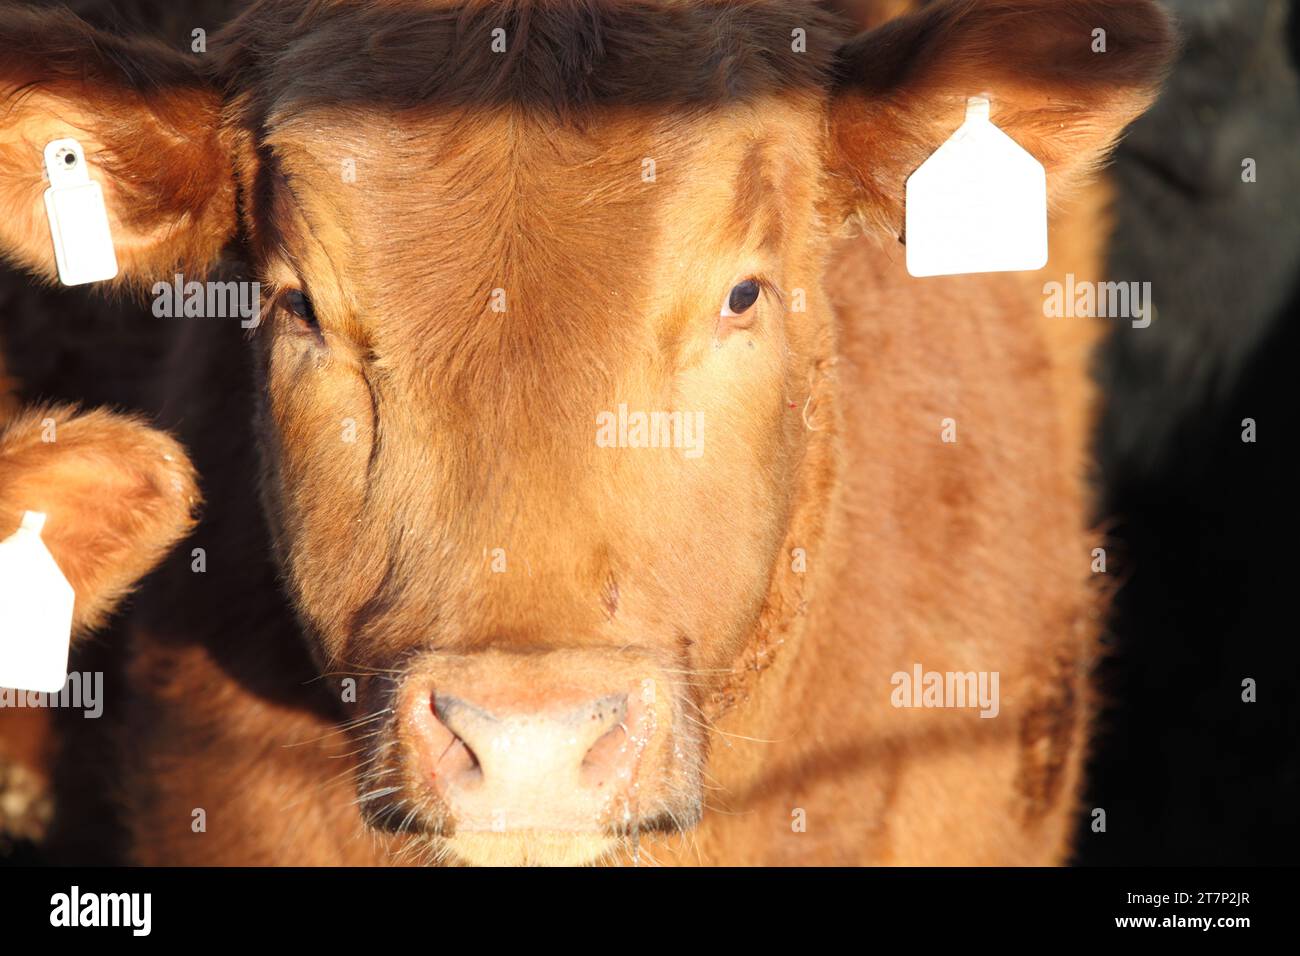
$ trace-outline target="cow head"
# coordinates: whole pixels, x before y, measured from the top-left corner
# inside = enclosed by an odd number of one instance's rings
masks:
[[[57,136],[78,136],[106,193],[125,279],[147,282],[211,262],[232,239],[271,297],[252,339],[263,388],[259,425],[265,508],[291,597],[322,669],[362,675],[360,802],[373,825],[428,834],[438,849],[469,862],[587,861],[615,850],[630,832],[687,827],[698,818],[711,725],[760,634],[795,612],[803,585],[789,551],[814,551],[834,486],[833,322],[820,275],[832,235],[848,220],[898,235],[905,177],[958,126],[968,95],[989,93],[997,122],[1044,162],[1055,191],[1094,163],[1151,97],[1169,45],[1165,20],[1149,2],[1024,0],[942,3],[853,40],[819,9],[783,3],[260,3],[211,41],[211,62],[92,33],[70,19],[0,14],[0,83],[11,90],[0,136],[4,252],[42,275],[53,269],[40,207],[40,147]],[[1108,31],[1108,53],[1092,53],[1095,29]]]

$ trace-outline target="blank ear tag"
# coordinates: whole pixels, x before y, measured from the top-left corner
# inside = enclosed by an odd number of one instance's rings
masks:
[[[1046,178],[1044,166],[989,120],[989,100],[984,97],[970,97],[964,124],[907,180],[905,218],[906,260],[909,273],[916,277],[1041,269],[1048,260]]]
[[[41,537],[46,515],[35,512],[25,512],[20,529],[0,543],[0,687],[31,691],[58,692],[65,685],[75,594]]]
[[[44,197],[60,280],[65,285],[71,286],[115,278],[118,270],[108,218],[100,184],[90,179],[82,147],[74,138],[51,141],[44,148],[45,170],[50,183]]]

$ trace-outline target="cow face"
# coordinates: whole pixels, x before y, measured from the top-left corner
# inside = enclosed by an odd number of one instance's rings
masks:
[[[494,18],[472,19],[457,37],[448,19],[381,14],[320,25],[237,99],[246,129],[257,130],[257,267],[277,296],[257,339],[266,396],[262,425],[268,511],[301,616],[330,667],[362,671],[363,712],[393,711],[391,732],[372,738],[362,804],[376,823],[435,827],[459,858],[583,860],[622,833],[688,825],[698,817],[710,700],[751,639],[776,573],[789,573],[787,537],[812,428],[832,423],[818,365],[832,354],[818,277],[824,230],[818,220],[823,99],[814,70],[784,44],[779,69],[719,71],[698,51],[674,57],[685,76],[643,75],[628,54],[566,74],[549,45],[582,42],[579,19],[520,29],[518,64],[492,52]],[[666,37],[665,24],[642,12],[603,24],[604,42],[625,49]],[[402,50],[387,73],[345,51],[358,30]],[[312,88],[290,93],[301,69],[322,70]],[[411,62],[446,63],[435,78],[411,73]],[[713,87],[731,83],[734,101]]]
[[[830,233],[848,218],[897,231],[904,178],[958,125],[966,95],[988,92],[1057,184],[1094,160],[1147,99],[1166,44],[1164,21],[1146,4],[1082,3],[1067,14],[1051,2],[944,3],[847,44],[822,14],[774,3],[735,7],[531,5],[258,5],[214,41],[221,94],[162,52],[106,48],[88,87],[74,71],[42,85],[27,59],[6,60],[0,76],[28,84],[18,135],[1,138],[3,165],[16,166],[56,132],[81,136],[104,178],[127,276],[168,274],[175,259],[204,262],[236,233],[272,304],[252,338],[262,383],[263,499],[290,593],[322,669],[361,675],[359,803],[374,826],[426,833],[438,850],[468,862],[583,862],[614,851],[632,832],[686,827],[698,818],[711,721],[760,630],[799,605],[797,547],[814,554],[833,485],[832,320],[820,283]],[[33,216],[5,237],[10,255],[39,270],[51,268]],[[1109,60],[1088,61],[1088,32],[1101,24],[1127,39]],[[55,27],[12,16],[13,50],[36,48]],[[60,20],[66,43],[94,56],[84,28]]]

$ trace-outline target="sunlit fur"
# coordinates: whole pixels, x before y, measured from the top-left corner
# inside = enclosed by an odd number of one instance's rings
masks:
[[[26,510],[47,515],[41,537],[75,591],[74,628],[81,635],[101,625],[123,596],[191,529],[199,498],[194,471],[185,451],[170,436],[147,426],[138,418],[97,410],[82,412],[67,406],[43,406],[25,409],[0,422],[0,541],[16,531]]]
[[[46,515],[41,538],[74,591],[73,638],[78,641],[103,624],[125,595],[192,527],[199,498],[194,471],[186,453],[172,438],[134,417],[97,410],[82,412],[68,406],[20,407],[0,375],[0,541],[14,533],[28,510]],[[0,838],[36,839],[50,823],[50,778],[56,745],[47,708],[0,708]],[[5,592],[3,601],[20,601],[23,594]]]
[[[261,3],[211,42],[219,87],[195,85],[193,116],[223,115],[192,173],[223,157],[212,195],[237,182],[241,221],[210,222],[223,204],[200,203],[167,237],[186,253],[241,237],[241,251],[268,287],[308,289],[320,331],[275,310],[238,359],[210,327],[180,330],[187,373],[170,395],[219,487],[207,528],[231,554],[256,555],[263,540],[250,526],[247,444],[215,391],[252,353],[263,509],[295,621],[287,619],[270,573],[168,577],[135,630],[133,747],[150,758],[124,769],[134,858],[148,862],[501,862],[524,863],[1058,862],[1067,853],[1089,713],[1087,674],[1099,602],[1087,579],[1086,493],[1050,350],[1037,327],[1034,285],[1017,276],[909,280],[897,244],[905,176],[959,124],[965,95],[988,92],[999,124],[1044,160],[1056,196],[1090,170],[1154,93],[1171,46],[1164,18],[1151,2],[1015,0],[940,3],[851,42],[833,17],[790,3],[556,3]],[[658,768],[645,820],[619,837],[444,833],[437,802],[403,773],[391,700],[431,654],[542,654],[555,648],[639,652],[673,692],[673,757]],[[891,708],[888,675],[921,660],[930,668],[1000,670],[1005,694],[999,720]],[[704,411],[707,453],[613,454],[593,442],[594,415],[619,405]],[[35,236],[35,186],[5,179],[0,244],[19,263],[48,275],[52,267]],[[63,81],[20,95],[0,147],[59,128],[39,106],[70,94]],[[753,275],[766,287],[748,327],[717,321],[728,288]],[[5,41],[0,73],[29,84],[34,65]],[[146,230],[129,233],[144,270],[168,253]],[[1107,26],[1113,51],[1100,59],[1079,55],[1094,24]],[[0,13],[0,39],[40,43],[25,21]],[[187,828],[195,805],[226,824],[199,840]],[[145,88],[137,122],[168,125]],[[168,189],[142,158],[134,189]],[[358,703],[340,707],[340,680],[359,677]],[[844,222],[866,225],[870,235],[835,244]],[[943,417],[959,421],[957,444],[937,440]],[[513,39],[507,56],[489,50],[496,26]],[[487,555],[505,548],[511,572],[494,575]],[[807,30],[808,53],[789,48],[793,29]],[[22,148],[9,146],[0,163],[23,165]],[[112,146],[101,167],[115,196]],[[95,79],[113,87],[112,62]]]

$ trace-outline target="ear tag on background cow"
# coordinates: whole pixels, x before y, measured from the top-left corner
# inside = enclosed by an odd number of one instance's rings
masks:
[[[909,273],[917,277],[1040,269],[1048,259],[1046,177],[1043,165],[989,120],[989,100],[982,96],[969,98],[965,120],[953,135],[912,174],[907,181],[905,215],[906,262]]]
[[[44,197],[60,280],[65,285],[71,286],[115,278],[118,271],[108,217],[100,184],[91,179],[82,148],[77,140],[68,138],[51,141],[44,148],[45,169],[50,185]]]
[[[0,687],[29,691],[58,692],[65,686],[75,594],[40,535],[47,516],[31,511],[25,513],[18,531],[0,543]]]

